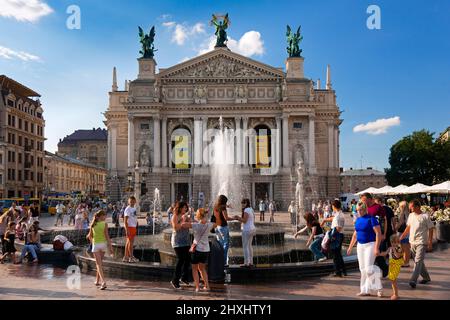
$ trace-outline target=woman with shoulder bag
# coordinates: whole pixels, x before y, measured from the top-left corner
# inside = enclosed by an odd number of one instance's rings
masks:
[[[211,222],[207,222],[207,212],[203,207],[196,212],[196,217],[197,223],[186,222],[181,225],[185,228],[193,228],[194,240],[190,250],[191,256],[192,272],[196,289],[195,288],[196,293],[200,291],[199,284],[199,272],[205,284],[204,291],[210,291],[206,267],[210,250],[209,241],[209,232],[211,229],[216,227],[216,224]]]

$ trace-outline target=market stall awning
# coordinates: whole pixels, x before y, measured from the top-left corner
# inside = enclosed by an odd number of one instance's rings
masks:
[[[429,187],[429,186],[419,183],[416,184],[411,186],[403,190],[402,194],[412,194],[425,193],[428,191],[426,191]]]
[[[373,194],[374,192],[378,191],[378,189],[373,187],[371,187],[358,193],[355,195],[363,195],[365,193],[369,193]]]
[[[442,194],[449,194],[450,192],[450,181],[447,181],[440,184],[435,185],[428,188],[426,190],[427,193]]]
[[[409,187],[405,185],[400,185],[398,186],[393,188],[385,194],[390,195],[396,195],[403,194],[403,191]]]
[[[380,195],[385,195],[394,188],[390,186],[385,186],[373,192],[373,194]]]

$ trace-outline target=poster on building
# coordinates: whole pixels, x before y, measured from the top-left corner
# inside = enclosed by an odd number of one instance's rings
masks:
[[[269,168],[270,168],[269,149],[269,136],[265,135],[259,135],[258,137],[257,135],[256,152],[256,168],[260,169]]]
[[[176,169],[188,169],[189,167],[189,137],[187,136],[175,136],[174,158],[175,166]]]

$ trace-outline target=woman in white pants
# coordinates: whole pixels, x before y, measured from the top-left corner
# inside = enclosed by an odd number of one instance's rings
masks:
[[[234,218],[242,223],[242,241],[244,256],[244,263],[241,267],[245,268],[249,268],[253,267],[253,249],[252,245],[253,239],[256,233],[256,228],[254,223],[255,217],[253,209],[251,207],[249,199],[243,199],[241,203],[242,205],[242,217],[237,216]]]
[[[379,249],[381,238],[381,229],[377,219],[367,214],[367,206],[362,202],[358,202],[357,209],[359,216],[355,223],[355,230],[351,242],[347,251],[347,255],[350,255],[354,246],[357,241],[357,252],[359,267],[361,274],[360,292],[357,296],[369,296],[371,291],[377,291],[378,297],[382,297],[381,271],[378,267],[374,266],[375,258],[380,254]]]

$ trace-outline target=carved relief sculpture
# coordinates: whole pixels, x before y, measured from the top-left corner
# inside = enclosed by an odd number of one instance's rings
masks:
[[[160,90],[159,83],[158,81],[155,81],[154,86],[154,95],[153,93],[154,101],[156,102],[160,102],[161,96]]]

